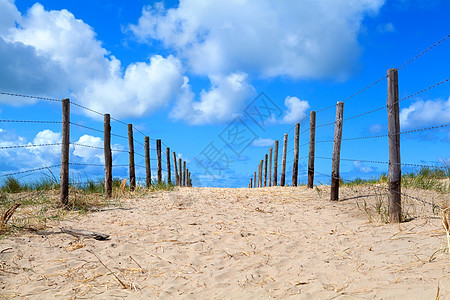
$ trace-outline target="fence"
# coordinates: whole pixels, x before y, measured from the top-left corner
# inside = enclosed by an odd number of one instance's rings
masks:
[[[278,156],[278,140],[274,142],[273,175],[273,181],[270,177],[272,173],[272,147],[269,147],[268,152],[260,162],[248,185],[249,188],[277,186],[278,180],[278,161],[281,157],[281,163],[280,186],[286,186],[287,165],[291,165],[292,179],[292,186],[298,186],[299,168],[299,161],[307,160],[307,168],[306,172],[308,188],[313,188],[315,174],[329,177],[331,182],[330,191],[330,199],[334,201],[339,200],[339,181],[350,181],[340,177],[340,165],[341,161],[360,162],[387,165],[388,169],[389,186],[385,187],[377,185],[370,185],[389,192],[389,216],[390,222],[401,222],[401,195],[431,205],[435,208],[444,209],[438,205],[406,194],[401,191],[401,167],[406,166],[439,168],[439,166],[409,163],[401,163],[400,152],[400,144],[401,136],[423,131],[434,130],[450,126],[450,122],[406,131],[400,131],[399,111],[399,104],[404,101],[449,82],[450,78],[446,78],[425,88],[399,99],[398,72],[449,38],[450,34],[442,39],[397,68],[388,70],[387,75],[382,77],[334,105],[313,111],[301,121],[293,126],[284,135],[282,157]],[[388,146],[386,150],[389,154],[389,161],[368,160],[357,158],[340,158],[341,143],[349,141],[362,141],[388,138]],[[361,118],[373,113],[383,111],[387,114],[388,133],[380,135],[349,137],[343,137],[342,132],[344,124],[357,118]],[[387,80],[387,99],[386,104],[352,116],[344,118],[344,103],[354,97],[383,82]],[[320,114],[334,108],[336,109],[336,116],[333,122],[316,125],[316,119]],[[316,140],[316,130],[326,129],[334,125],[334,139]],[[316,155],[316,144],[332,144],[332,157]],[[331,172],[327,174],[323,172],[318,172],[315,168],[316,159],[331,161]],[[309,150],[307,155],[299,157],[300,149],[309,145]],[[309,132],[308,142],[299,144],[300,137]],[[309,127],[301,131],[301,126],[309,119]],[[294,136],[289,139],[287,138],[295,128]],[[288,145],[293,141],[292,149],[288,150]],[[293,158],[287,161],[288,154]],[[267,172],[267,164],[269,164],[269,169]],[[266,180],[269,173],[269,181]]]
[[[164,182],[168,184],[173,184],[181,187],[192,186],[191,174],[185,161],[177,157],[176,152],[171,150],[161,139],[152,139],[134,126],[105,114],[66,99],[57,99],[1,92],[0,95],[26,99],[33,99],[39,101],[56,102],[61,103],[61,120],[22,120],[0,119],[0,123],[21,124],[30,126],[40,124],[62,125],[62,142],[48,143],[16,144],[0,145],[0,151],[15,151],[22,148],[41,149],[49,149],[54,151],[56,147],[60,147],[59,153],[61,158],[61,163],[49,165],[1,174],[0,179],[21,175],[27,175],[45,170],[49,171],[54,168],[60,168],[60,202],[67,206],[69,197],[69,185],[79,187],[89,183],[69,179],[71,168],[82,167],[104,167],[105,198],[112,198],[112,188],[113,168],[124,168],[128,167],[129,183],[130,190],[134,190],[136,186],[136,167],[145,171],[145,185],[148,189],[153,183],[160,184]],[[70,148],[84,148],[103,151],[103,163],[90,163],[71,161]],[[71,108],[80,109],[104,118],[103,129],[95,128],[71,120]],[[79,130],[103,134],[103,146],[87,141],[83,143],[81,139],[77,142],[71,141],[71,130]],[[127,128],[127,136],[111,132],[111,120]],[[128,153],[128,164],[113,164],[113,155],[119,155]],[[111,146],[111,138],[128,141],[128,150],[124,150],[120,144],[116,144],[116,149]],[[144,154],[135,150],[135,145],[143,149]],[[135,133],[141,135],[143,141],[135,137]],[[142,164],[135,163],[136,156]],[[161,146],[165,146],[165,155],[163,154],[164,150]]]

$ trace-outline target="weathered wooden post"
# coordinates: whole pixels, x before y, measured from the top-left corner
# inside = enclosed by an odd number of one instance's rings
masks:
[[[167,171],[167,185],[170,185],[171,183],[171,172],[170,155],[170,149],[168,146],[166,149],[166,155]]]
[[[188,168],[186,168],[186,187],[189,187],[189,179],[190,173]]]
[[[265,154],[264,172],[264,187],[268,186],[267,185],[267,181],[268,169],[267,171],[268,163],[268,156],[269,155]]]
[[[254,172],[253,177],[253,181],[254,185],[253,183],[253,188],[256,188],[257,186],[256,176],[256,172]]]
[[[162,168],[161,151],[161,141],[162,140],[158,139],[156,141],[157,160],[157,180],[158,184],[161,184],[162,182]]]
[[[186,187],[186,174],[187,176],[186,169],[186,161],[183,161],[183,187]]]
[[[178,159],[179,167],[179,173],[180,171],[179,178],[179,186],[182,187],[182,184],[184,175],[182,171],[182,159],[180,158]]]
[[[283,149],[282,165],[281,180],[280,185],[283,186],[285,185],[285,181],[286,165],[287,146],[287,144],[288,134],[286,133],[284,134]]]
[[[336,113],[335,127],[334,138],[332,162],[331,184],[331,188],[330,199],[334,201],[339,201],[339,187],[340,175],[339,171],[340,161],[340,154],[342,134],[343,120],[343,116],[344,102],[337,102]]]
[[[70,99],[62,99],[62,137],[61,160],[60,183],[60,200],[62,204],[66,207],[68,206],[69,190],[69,157],[70,135]]]
[[[293,169],[292,182],[292,186],[296,187],[297,186],[298,176],[298,170],[299,150],[299,140],[300,124],[296,122],[295,127],[294,146],[294,152]]]
[[[248,187],[253,188],[253,178],[250,178],[250,186]]]
[[[104,148],[105,170],[105,195],[106,199],[110,199],[112,196],[112,163],[111,140],[111,136],[110,115],[108,114],[104,114]]]
[[[274,159],[274,167],[273,182],[273,186],[277,186],[277,178],[278,160],[278,140],[275,141]]]
[[[309,151],[308,172],[308,188],[313,188],[315,167],[314,168],[315,160],[315,138],[316,116],[316,112],[311,110],[310,115],[310,132],[309,147]]]
[[[150,188],[151,184],[151,171],[150,150],[150,146],[149,137],[147,136],[146,135],[144,139],[145,141],[145,159],[146,177],[146,184],[147,188]]]
[[[173,159],[174,163],[175,177],[175,184],[176,186],[179,185],[179,178],[177,164],[176,154],[173,150]]]
[[[272,177],[272,147],[270,147],[269,150],[269,163],[268,180],[268,186],[271,187]]]
[[[387,73],[388,89],[387,105],[388,119],[389,151],[389,186],[390,194],[389,217],[389,221],[392,223],[401,223],[401,218],[402,207],[401,204],[401,168],[400,145],[400,133],[399,110],[398,76],[398,69],[389,69]]]
[[[128,134],[129,154],[129,169],[130,185],[130,189],[132,192],[135,188],[136,181],[135,174],[134,150],[133,130],[133,126],[132,124],[128,124]]]
[[[260,163],[260,186],[262,189],[263,185],[263,172],[264,164],[264,160],[261,160]]]

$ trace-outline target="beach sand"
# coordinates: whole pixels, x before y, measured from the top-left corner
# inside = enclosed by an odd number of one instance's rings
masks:
[[[412,220],[401,224],[385,224],[382,220],[384,207],[376,204],[384,197],[369,189],[342,188],[339,202],[329,202],[329,187],[324,186],[312,189],[287,187],[252,189],[188,188],[156,192],[142,198],[123,200],[121,205],[47,224],[47,228],[42,232],[21,234],[0,239],[0,298],[61,299],[268,299],[434,299],[450,299],[450,254],[444,251],[447,241],[439,210],[434,214],[430,206],[412,201],[405,207]],[[60,232],[60,227],[89,230],[109,234],[110,238],[105,241],[76,237]],[[425,192],[408,191],[425,199],[448,201],[449,195]]]

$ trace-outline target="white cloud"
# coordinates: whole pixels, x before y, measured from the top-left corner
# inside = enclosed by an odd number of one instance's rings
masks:
[[[247,82],[247,74],[243,73],[233,73],[227,76],[219,75],[213,75],[209,77],[211,84],[209,90],[201,90],[199,102],[194,100],[195,96],[191,89],[187,77],[183,85],[182,94],[179,95],[179,100],[171,113],[171,117],[176,120],[181,119],[192,125],[198,125],[225,122],[231,120],[240,114],[246,100],[255,94],[254,88]]]
[[[409,107],[401,109],[400,114],[400,124],[403,129],[414,128],[431,125],[437,125],[450,122],[450,96],[447,101],[439,99],[435,100],[429,100],[425,101],[421,100],[412,103]]]
[[[255,140],[254,140],[252,144],[252,146],[257,147],[269,147],[274,145],[275,141],[275,140],[268,138],[259,138]]]
[[[73,155],[80,157],[85,162],[89,162],[93,163],[95,162],[100,163],[104,163],[104,150],[100,149],[85,147],[75,144],[74,146]],[[79,140],[75,143],[89,146],[103,148],[103,142],[101,138],[88,135],[84,135],[79,138]]]
[[[139,39],[151,43],[153,39],[162,41],[166,47],[176,50],[182,58],[186,60],[191,70],[199,74],[226,74],[238,71],[258,73],[268,77],[283,75],[295,78],[343,78],[349,74],[358,56],[359,48],[357,38],[364,17],[369,14],[376,14],[385,0],[362,0],[340,1],[331,0],[275,1],[266,0],[256,1],[226,0],[219,1],[181,0],[177,8],[165,9],[161,3],[144,7],[137,25],[131,25],[127,28]]]
[[[353,165],[355,169],[363,173],[369,173],[374,171],[374,169],[370,167],[367,166],[359,161],[354,161]]]
[[[281,121],[283,123],[294,123],[298,122],[304,118],[308,109],[310,106],[307,100],[300,100],[300,99],[296,97],[292,97],[288,96],[285,100],[285,105],[287,108],[287,110]]]
[[[32,6],[25,15],[21,16],[11,1],[1,0],[0,5],[9,9],[1,11],[0,36],[0,62],[4,67],[0,71],[1,77],[6,79],[0,82],[0,87],[11,91],[58,97],[70,97],[81,104],[112,115],[118,118],[134,116],[139,117],[153,112],[169,103],[178,92],[183,84],[182,67],[178,59],[172,56],[164,58],[158,55],[151,57],[150,61],[134,63],[123,70],[120,62],[103,47],[92,28],[67,10],[53,11],[46,11],[42,5],[38,3]],[[12,97],[2,97],[2,102],[12,103]]]
[[[372,134],[379,134],[384,131],[386,130],[384,125],[382,124],[376,123],[378,124],[374,124],[369,127],[369,132]]]

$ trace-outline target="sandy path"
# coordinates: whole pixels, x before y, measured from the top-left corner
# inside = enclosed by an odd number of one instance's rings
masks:
[[[435,299],[439,284],[441,299],[450,299],[450,255],[439,250],[445,246],[446,240],[439,215],[435,216],[424,208],[420,213],[421,217],[400,225],[369,224],[367,214],[356,206],[357,198],[332,204],[328,199],[327,189],[321,193],[301,188],[240,189],[188,188],[171,192],[158,192],[146,198],[126,201],[122,208],[96,212],[57,224],[47,230],[55,233],[48,235],[31,234],[0,240],[0,251],[11,248],[0,254],[0,298],[67,299],[120,299],[125,297],[147,299],[157,298],[228,299],[285,298],[300,299]],[[107,241],[76,238],[66,234],[58,234],[58,225],[107,233],[112,237]],[[114,277],[90,251],[91,251],[132,290],[123,289]],[[348,188],[347,195],[358,195]]]

